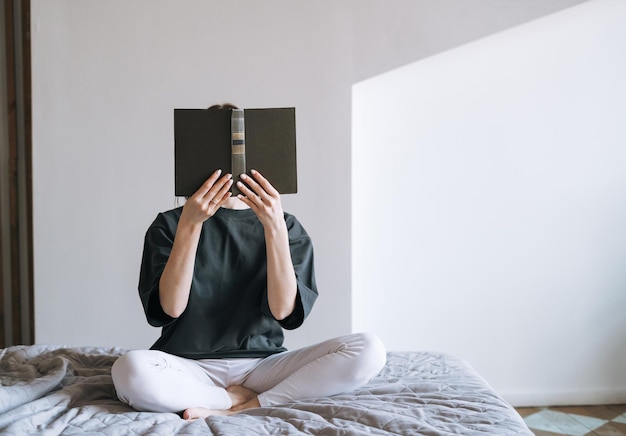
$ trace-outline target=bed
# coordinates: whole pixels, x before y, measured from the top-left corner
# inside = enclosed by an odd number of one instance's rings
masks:
[[[213,417],[189,423],[173,413],[155,413],[137,412],[117,400],[110,375],[111,364],[125,351],[118,348],[82,347],[78,348],[44,345],[10,347],[0,351],[0,434],[44,434],[57,435],[90,434],[107,435],[140,434],[163,435],[302,435],[448,435],[452,434],[473,435],[532,435],[519,414],[496,393],[477,372],[464,361],[448,354],[428,352],[389,352],[386,366],[371,382],[359,390],[326,398],[316,398],[282,406],[253,409],[230,417]]]

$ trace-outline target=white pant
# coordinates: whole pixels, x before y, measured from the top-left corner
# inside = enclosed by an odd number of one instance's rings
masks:
[[[233,405],[225,388],[232,385],[240,385],[259,393],[258,399],[261,406],[271,406],[295,401],[301,399],[332,395],[353,390],[365,384],[381,370],[386,360],[385,348],[378,338],[370,334],[358,333],[325,341],[319,344],[262,358],[212,359],[192,360],[153,350],[134,350],[120,357],[114,364],[111,371],[118,398],[137,410],[159,412],[179,412],[191,407],[203,407],[214,410],[227,410]]]

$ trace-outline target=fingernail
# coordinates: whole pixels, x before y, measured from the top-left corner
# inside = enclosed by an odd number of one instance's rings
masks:
[[[240,178],[243,179],[247,178],[247,174],[244,173],[240,175]]]
[[[217,172],[215,173],[220,174],[222,170],[220,169],[219,169],[215,171]]]
[[[251,174],[253,174],[253,175],[257,173],[258,172],[254,169],[251,169]]]

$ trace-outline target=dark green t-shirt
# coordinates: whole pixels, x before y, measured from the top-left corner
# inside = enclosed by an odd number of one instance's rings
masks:
[[[146,233],[139,283],[139,292],[148,322],[153,326],[162,327],[161,336],[151,348],[192,359],[250,357],[264,357],[284,350],[282,329],[294,329],[300,326],[310,312],[318,294],[314,277],[313,250],[310,238],[298,220],[292,215],[285,213],[291,256],[295,271],[298,291],[295,311],[283,321],[277,321],[270,312],[267,297],[266,249],[263,226],[251,209],[239,210],[221,209],[204,223],[199,241],[188,305],[179,318],[172,318],[163,312],[159,299],[159,280],[171,251],[179,219],[182,212],[182,207],[158,215]]]

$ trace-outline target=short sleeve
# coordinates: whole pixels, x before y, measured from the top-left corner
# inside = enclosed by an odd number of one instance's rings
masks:
[[[282,327],[289,330],[299,328],[310,313],[318,296],[314,267],[314,258],[313,245],[311,239],[297,219],[291,215],[286,214],[286,220],[288,228],[291,258],[296,276],[297,288],[297,295],[295,308],[291,315],[279,322]]]
[[[147,231],[145,236],[143,253],[140,271],[140,276],[138,290],[147,320],[150,325],[157,327],[163,326],[175,320],[164,312],[160,303],[159,294],[159,282],[164,269],[172,249],[175,230],[174,232],[167,224],[163,214],[159,214]]]

